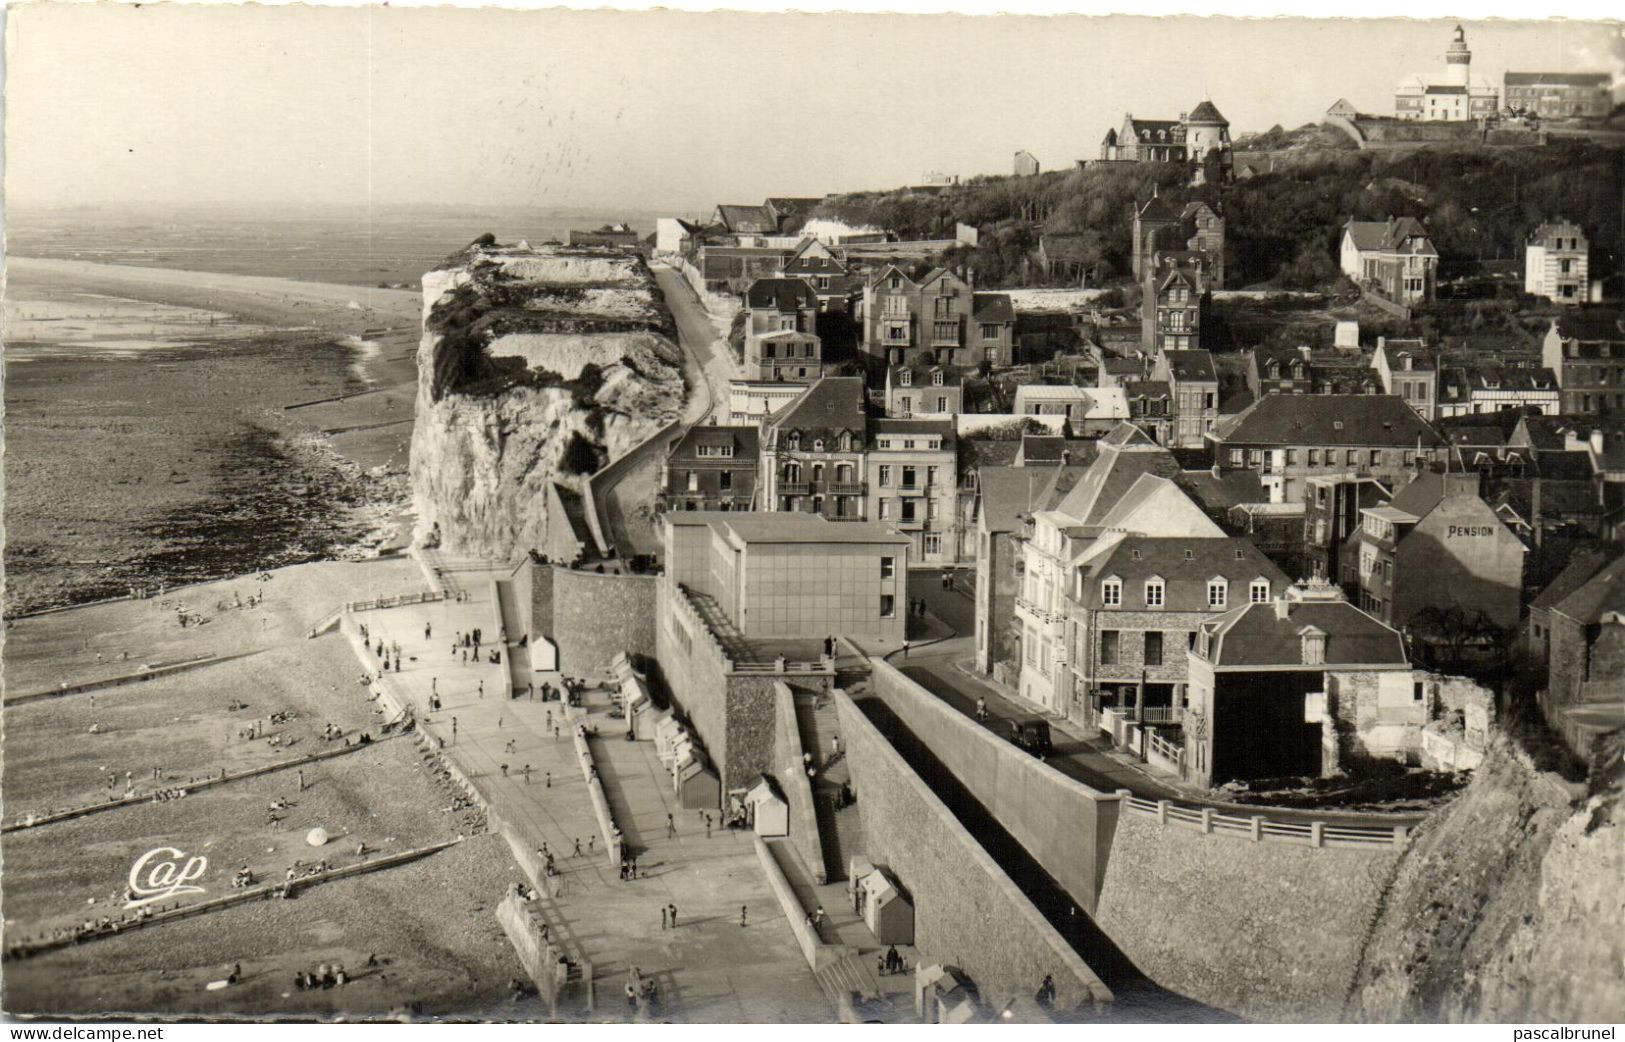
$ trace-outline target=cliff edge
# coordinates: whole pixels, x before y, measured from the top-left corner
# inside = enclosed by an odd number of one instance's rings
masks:
[[[682,414],[686,391],[672,318],[642,256],[612,247],[500,246],[486,235],[423,278],[423,333],[417,355],[418,387],[410,460],[417,545],[438,544],[446,553],[509,560],[548,544],[547,492],[550,481],[583,491],[589,475]]]
[[[1589,787],[1542,769],[1508,739],[1498,740],[1461,795],[1419,829],[1393,877],[1373,926],[1348,1000],[1348,1019],[1359,1021],[1533,1022],[1613,1022],[1625,1015],[1625,832],[1621,827],[1622,735],[1614,733],[1593,768]]]

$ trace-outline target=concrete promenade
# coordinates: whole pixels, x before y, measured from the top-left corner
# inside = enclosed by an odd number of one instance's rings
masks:
[[[750,834],[720,827],[715,809],[709,836],[703,813],[679,808],[651,741],[625,741],[625,722],[607,715],[613,704],[609,691],[589,690],[581,708],[567,712],[562,702],[541,702],[541,683],[559,684],[559,674],[528,673],[525,648],[501,646],[501,664],[464,662],[460,648],[453,654],[455,633],[482,629],[481,657],[486,660],[500,630],[492,580],[507,580],[509,568],[479,569],[462,565],[443,578],[467,598],[356,612],[348,624],[367,626],[371,639],[401,646],[401,671],[388,671],[381,682],[395,700],[412,708],[427,735],[445,743],[445,750],[529,851],[551,851],[559,871],[554,897],[541,899],[541,913],[573,959],[593,962],[598,1020],[626,1016],[623,988],[633,965],[656,980],[665,1004],[660,1019],[695,1022],[783,1020],[828,1021],[834,1014],[797,947],[754,855]],[[624,882],[608,859],[570,733],[578,723],[598,730],[590,746],[613,816],[638,864],[638,880]],[[677,929],[662,928],[662,908],[677,906]],[[367,669],[379,669],[379,659],[351,640]],[[508,634],[517,640],[520,621],[509,618]],[[428,707],[435,692],[442,703],[438,713]],[[739,926],[741,904],[747,907],[747,927]],[[672,817],[676,835],[667,835],[667,815]]]

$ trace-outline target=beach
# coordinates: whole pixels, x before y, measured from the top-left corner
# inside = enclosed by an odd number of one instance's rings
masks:
[[[283,278],[9,257],[6,318],[6,615],[121,595],[135,589],[201,581],[304,561],[367,556],[395,543],[404,518],[420,301],[415,291],[303,282]]]

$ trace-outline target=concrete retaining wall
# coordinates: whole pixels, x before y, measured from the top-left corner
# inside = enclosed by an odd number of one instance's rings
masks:
[[[568,972],[567,964],[561,962],[562,952],[542,937],[540,922],[532,913],[528,903],[511,891],[499,903],[495,914],[525,970],[537,987],[539,994],[549,1002],[550,1007],[556,1010],[559,998],[566,985]]]
[[[790,828],[789,838],[819,885],[828,881],[829,875],[819,834],[811,784],[804,767],[802,746],[795,708],[795,694],[787,684],[780,682],[774,685],[775,715],[775,774],[789,802]]]
[[[1117,793],[1103,793],[1063,775],[949,706],[882,660],[872,659],[871,690],[967,789],[973,796],[1084,909],[1093,914],[1104,875],[1120,808]]]
[[[623,845],[622,833],[614,821],[601,782],[596,773],[589,739],[583,728],[578,725],[574,730],[573,739],[581,768],[601,835],[604,841],[605,856],[610,866],[619,869]]]
[[[1057,1008],[1070,1009],[1088,1001],[1108,1001],[1112,993],[1057,932],[844,692],[833,694],[868,849],[850,852],[887,866],[911,897],[915,912],[916,944],[922,963],[939,962],[960,966],[976,983],[984,1000],[996,1006],[1015,1000],[1029,1001],[1046,973],[1055,976]]]
[[[756,854],[799,948],[811,969],[816,972],[858,952],[851,946],[826,944],[819,937],[815,928],[806,921],[807,911],[801,904],[769,845],[758,835],[753,840]]]

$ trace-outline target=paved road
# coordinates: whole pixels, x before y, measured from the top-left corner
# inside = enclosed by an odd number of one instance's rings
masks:
[[[652,269],[678,327],[680,345],[685,355],[685,371],[695,390],[684,418],[688,423],[705,422],[715,413],[721,413],[725,419],[728,406],[728,383],[738,376],[731,347],[718,334],[705,307],[681,273],[669,267],[656,264]]]

